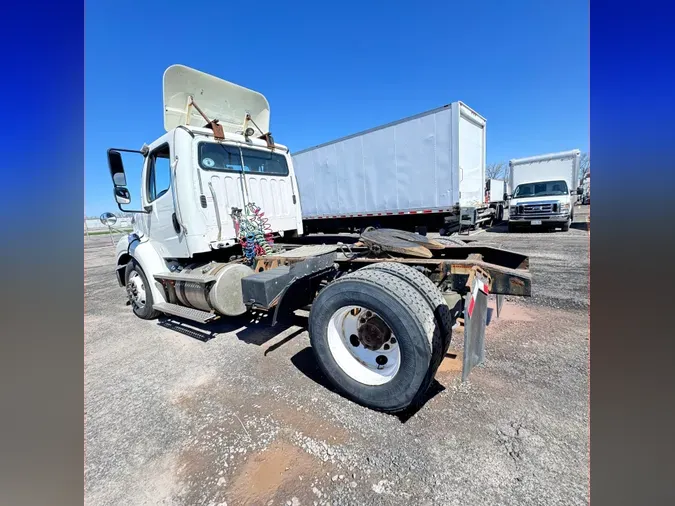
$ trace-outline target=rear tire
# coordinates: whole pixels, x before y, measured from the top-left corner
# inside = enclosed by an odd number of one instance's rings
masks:
[[[161,313],[153,309],[154,302],[147,278],[143,270],[136,260],[132,259],[127,265],[125,271],[125,283],[128,295],[134,314],[140,318],[146,320],[156,319]]]
[[[321,291],[312,306],[309,321],[310,341],[321,370],[338,391],[346,397],[369,408],[387,412],[399,412],[421,403],[443,357],[445,345],[443,333],[428,302],[418,289],[406,280],[393,273],[374,268],[362,269],[342,277]],[[356,337],[358,341],[353,346],[354,353],[363,348],[358,335],[345,336],[350,327],[346,324],[348,315],[356,311],[378,315],[389,329],[400,351],[396,370],[386,377],[381,377],[379,367],[362,360],[349,358],[351,337]],[[385,349],[386,344],[376,351]]]
[[[371,264],[361,269],[361,272],[369,269],[373,269],[392,274],[404,280],[414,287],[425,300],[433,312],[440,327],[443,339],[443,355],[447,352],[452,336],[452,329],[457,315],[453,315],[446,301],[438,287],[426,276],[421,272],[414,268],[407,265],[391,262],[378,262],[380,263]]]

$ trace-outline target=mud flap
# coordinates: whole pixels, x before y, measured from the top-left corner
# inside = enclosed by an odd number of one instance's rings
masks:
[[[473,368],[483,362],[485,353],[485,345],[484,341],[487,318],[488,295],[481,289],[483,282],[478,277],[474,276],[472,282],[471,291],[466,295],[464,317],[464,343],[462,377],[462,381],[465,382]]]

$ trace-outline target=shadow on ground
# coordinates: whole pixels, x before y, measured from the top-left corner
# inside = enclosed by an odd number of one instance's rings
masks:
[[[499,234],[512,234],[517,233],[521,234],[548,233],[561,232],[560,229],[545,225],[539,226],[525,226],[517,228],[514,232],[508,232],[508,224],[504,223],[490,227],[485,230],[488,232]],[[575,225],[583,225],[580,223],[572,223],[570,228],[580,228]]]
[[[160,317],[158,325],[205,343],[221,335],[234,333],[238,339],[246,343],[261,346],[291,327],[296,326],[300,328],[266,350],[265,354],[277,348],[303,332],[307,326],[307,318],[296,314],[291,315],[278,321],[276,325],[272,326],[272,315],[265,313],[248,313],[238,317],[223,318],[207,324],[202,324],[171,316]]]
[[[316,360],[313,350],[308,346],[291,357],[291,361],[296,368],[307,377],[324,388],[332,392],[342,396],[342,395],[330,382],[320,369]],[[405,423],[424,407],[426,403],[445,389],[439,382],[434,379],[420,404],[408,410],[391,415],[399,419],[401,423]]]

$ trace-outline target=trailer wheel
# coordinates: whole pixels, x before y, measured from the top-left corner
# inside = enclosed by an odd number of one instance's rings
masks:
[[[127,265],[125,271],[125,282],[127,292],[132,309],[135,315],[142,319],[149,320],[157,318],[161,313],[153,309],[153,297],[145,274],[136,260],[132,259]]]
[[[417,290],[427,302],[434,314],[441,331],[443,339],[443,351],[442,355],[444,355],[448,348],[452,337],[452,328],[455,322],[457,315],[453,315],[451,310],[448,305],[439,288],[426,276],[418,270],[407,265],[393,262],[379,262],[367,266],[361,269],[362,272],[368,269],[374,269],[392,274],[402,279],[407,282]]]
[[[351,400],[373,409],[389,412],[398,412],[421,402],[442,358],[444,347],[442,331],[429,304],[416,288],[407,281],[391,273],[375,269],[361,269],[330,284],[319,293],[312,306],[309,323],[310,340],[321,369],[337,390]]]

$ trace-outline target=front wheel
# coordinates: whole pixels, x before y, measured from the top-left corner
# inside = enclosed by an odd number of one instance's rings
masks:
[[[446,343],[442,324],[438,322],[430,305],[415,286],[395,274],[377,269],[361,269],[332,283],[322,290],[312,305],[309,323],[310,341],[322,372],[341,393],[350,399],[369,408],[389,412],[398,412],[421,403],[440,363]]]
[[[127,292],[132,309],[135,315],[142,319],[149,320],[157,318],[161,313],[153,309],[153,298],[147,278],[143,270],[140,266],[137,261],[132,259],[127,265],[125,271],[125,279]]]

